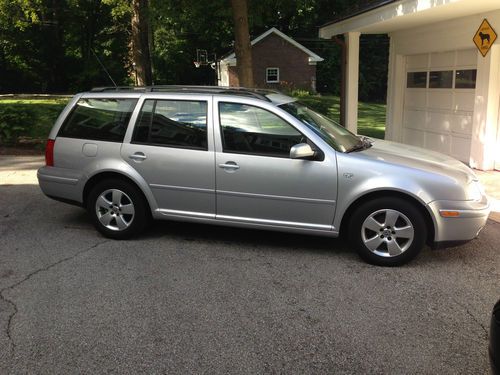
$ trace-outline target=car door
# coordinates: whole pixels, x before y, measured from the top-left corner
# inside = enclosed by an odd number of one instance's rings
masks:
[[[140,110],[135,116],[136,120],[130,143],[124,143],[121,150],[122,158],[140,173],[149,185],[159,207],[160,212],[166,215],[199,218],[215,218],[215,194],[214,155],[212,125],[211,96],[174,96],[170,95],[150,96],[143,98],[139,104]]]
[[[240,98],[232,99],[221,97],[214,97],[214,130],[216,146],[216,179],[217,219],[270,226],[320,230],[331,230],[334,216],[337,191],[337,172],[334,152],[323,153],[323,157],[316,160],[307,160],[291,159],[289,155],[292,145],[312,141],[285,119],[287,115],[270,104],[255,100]]]

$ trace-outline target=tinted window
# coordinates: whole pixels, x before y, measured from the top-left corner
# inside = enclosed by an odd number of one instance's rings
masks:
[[[475,69],[471,69],[467,70],[457,70],[455,73],[455,88],[466,89],[474,89],[476,85],[476,78],[477,70]]]
[[[97,99],[89,98],[87,99],[80,99],[62,126],[58,136],[65,137],[107,141],[122,142],[124,137],[131,114],[138,99]]]
[[[233,103],[219,103],[220,123],[223,136],[223,142],[224,152],[231,152],[272,156],[285,157],[289,157],[290,150],[292,146],[306,141],[305,137],[292,126],[276,115],[263,109],[248,105]]]
[[[429,74],[429,88],[452,88],[453,71],[431,71]]]
[[[407,75],[407,88],[426,88],[427,82],[427,72],[408,72]]]
[[[207,149],[207,103],[202,101],[151,100],[146,100],[141,110],[136,126],[133,137],[133,142],[178,147],[201,149]]]

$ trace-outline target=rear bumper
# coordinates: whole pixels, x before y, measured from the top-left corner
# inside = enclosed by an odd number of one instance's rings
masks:
[[[84,188],[83,179],[83,174],[69,169],[53,167],[46,167],[46,166],[39,169],[37,173],[38,182],[41,189],[44,194],[52,198],[57,200],[74,202],[76,204],[82,204],[83,186]]]
[[[435,229],[434,243],[441,244],[451,243],[455,245],[461,242],[462,243],[469,241],[477,237],[479,233],[486,223],[491,209],[487,199],[484,195],[480,201],[436,201],[432,202],[428,205],[433,214]],[[459,217],[442,217],[440,212],[444,210],[447,211],[458,211]]]

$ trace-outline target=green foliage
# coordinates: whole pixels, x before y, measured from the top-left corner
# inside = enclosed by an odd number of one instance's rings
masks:
[[[25,93],[72,93],[98,86],[108,86],[112,83],[95,56],[99,58],[117,84],[122,85],[132,84],[131,76],[132,68],[129,61],[129,46],[131,30],[131,0],[0,0],[0,92]],[[203,49],[208,52],[210,60],[221,57],[232,50],[233,26],[229,0],[196,1],[192,0],[149,0],[149,13],[151,29],[151,52],[154,84],[215,84],[215,72],[209,65],[195,68],[196,50]],[[249,4],[250,33],[253,38],[272,27],[276,27],[325,59],[317,65],[317,90],[322,93],[339,95],[341,48],[331,40],[319,40],[318,35],[318,26],[330,21],[352,5],[352,0],[251,0]],[[388,39],[384,36],[363,35],[361,39],[360,60],[360,80],[359,95],[361,100],[381,102],[385,99],[387,72]]]
[[[0,144],[5,145],[10,145],[15,144],[20,136],[38,139],[45,139],[58,116],[67,103],[67,99],[37,99],[33,100],[0,100]]]

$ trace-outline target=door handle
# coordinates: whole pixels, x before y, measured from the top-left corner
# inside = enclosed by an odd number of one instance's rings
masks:
[[[226,169],[231,169],[236,170],[240,168],[236,163],[232,162],[228,162],[224,164],[221,164],[217,165],[221,168]]]
[[[141,152],[138,152],[131,155],[129,155],[129,158],[137,162],[143,161],[147,159],[146,155],[145,154]]]

